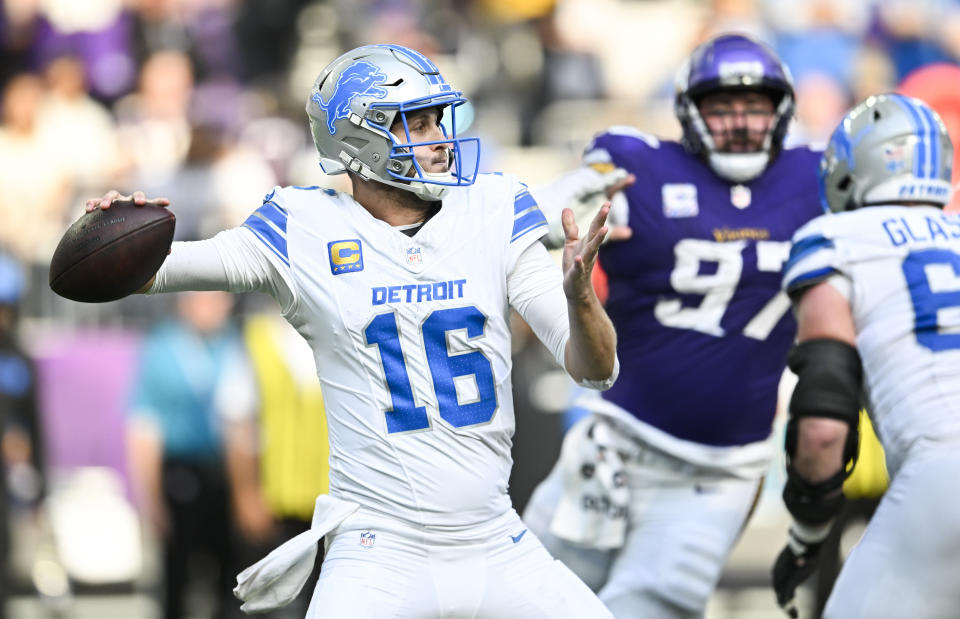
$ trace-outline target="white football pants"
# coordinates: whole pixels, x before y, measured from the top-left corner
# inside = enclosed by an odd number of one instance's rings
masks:
[[[912,454],[896,473],[861,539],[845,562],[823,613],[824,619],[943,619],[960,616],[960,500],[956,497],[960,478],[960,446],[931,448],[926,445],[915,445]]]
[[[470,529],[453,532],[412,526],[360,509],[345,520],[327,536],[327,551],[307,615],[307,619],[595,619],[605,619],[613,617],[592,591],[561,563],[553,559],[513,510],[490,522]]]
[[[622,548],[611,550],[589,549],[566,542],[550,533],[550,524],[563,492],[562,468],[560,462],[535,491],[522,518],[554,557],[562,561],[596,592],[617,619],[689,619],[703,617],[708,599],[715,587],[727,558],[746,521],[758,492],[760,480],[738,478],[716,469],[708,469],[686,462],[641,443],[637,456],[626,461],[624,470],[630,490],[630,509],[625,543]]]

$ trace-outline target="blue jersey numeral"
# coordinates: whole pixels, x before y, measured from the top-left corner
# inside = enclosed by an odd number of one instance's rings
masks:
[[[492,417],[497,408],[496,393],[491,363],[479,349],[450,355],[446,341],[446,335],[449,331],[466,330],[468,339],[472,340],[483,335],[486,318],[475,306],[437,310],[432,313],[423,324],[422,335],[437,398],[440,416],[456,428],[488,422]],[[467,381],[471,375],[475,381],[477,397],[474,401],[463,404],[459,403],[454,378],[466,377]]]
[[[410,382],[400,341],[395,313],[384,313],[375,317],[364,331],[367,346],[375,345],[379,347],[381,362],[392,402],[392,408],[385,411],[388,433],[404,432],[423,429],[429,427],[429,420],[424,406],[415,406],[412,387]]]
[[[902,266],[913,304],[915,316],[915,334],[919,344],[935,352],[960,348],[960,333],[955,332],[960,326],[960,255],[946,249],[928,249],[909,253]],[[952,328],[953,333],[940,332],[947,328]],[[953,310],[949,314],[941,310]],[[945,319],[950,324],[942,324]]]
[[[454,427],[463,427],[489,422],[498,408],[494,378],[491,363],[481,351],[476,349],[465,352],[450,353],[447,344],[447,334],[452,331],[465,330],[468,341],[483,336],[487,318],[474,306],[465,307],[435,310],[425,320],[421,329],[422,340],[432,378],[435,395],[440,416]],[[378,346],[387,386],[390,392],[392,408],[385,411],[388,433],[408,432],[428,428],[430,424],[425,406],[415,406],[413,391],[402,348],[395,312],[377,315],[364,330],[367,346]],[[474,383],[477,396],[472,401],[462,403],[458,397],[456,379]]]

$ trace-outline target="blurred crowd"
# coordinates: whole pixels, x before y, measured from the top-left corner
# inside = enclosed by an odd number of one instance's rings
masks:
[[[303,102],[317,72],[341,52],[367,42],[394,42],[417,49],[436,61],[446,78],[472,100],[467,115],[483,145],[482,171],[507,169],[532,183],[545,180],[573,166],[591,134],[613,124],[628,124],[669,138],[680,134],[672,112],[672,81],[679,64],[697,43],[722,31],[745,32],[773,46],[793,72],[799,109],[790,140],[823,142],[847,107],[870,94],[905,87],[931,101],[951,127],[960,126],[960,0],[0,0],[0,252],[16,259],[27,276],[14,300],[27,351],[40,358],[40,416],[50,424],[47,465],[106,464],[126,475],[127,468],[159,465],[109,457],[62,451],[79,436],[55,418],[77,414],[78,403],[56,405],[77,395],[55,382],[70,366],[65,359],[90,366],[85,351],[96,349],[106,364],[136,364],[143,332],[162,317],[175,315],[173,300],[130,299],[104,306],[83,306],[56,298],[47,287],[47,264],[62,233],[82,212],[82,201],[112,188],[169,197],[177,219],[177,240],[201,239],[242,222],[274,185],[323,185],[345,190],[343,177],[323,177],[305,120]],[[515,397],[519,408],[560,409],[567,403],[540,382],[550,361],[519,337],[517,370],[531,390]],[[512,487],[526,493],[545,473],[559,448],[559,426],[548,446],[530,446],[529,469],[520,457]],[[240,530],[261,543],[271,529],[255,506],[236,504]],[[76,347],[75,335],[93,327],[135,334],[112,348],[101,339]],[[98,395],[114,394],[117,409],[128,408],[136,376],[129,370]],[[105,423],[121,424],[129,409],[110,417],[110,407],[90,396]],[[153,500],[127,490],[143,506]],[[243,299],[235,314],[251,313]],[[516,496],[519,510],[527,497]]]
[[[199,237],[240,222],[274,184],[317,184],[319,175],[303,116],[303,99],[318,69],[340,52],[366,42],[390,41],[416,48],[437,61],[446,76],[472,100],[477,120],[473,128],[485,145],[484,170],[499,169],[516,149],[546,147],[556,155],[554,167],[569,164],[594,130],[619,122],[671,137],[678,132],[670,114],[672,75],[688,51],[704,38],[721,31],[743,31],[775,47],[794,74],[799,104],[796,139],[822,141],[846,106],[870,93],[892,90],[917,67],[960,59],[960,3],[953,0],[366,0],[3,0],[0,4],[0,86],[2,90],[2,125],[0,129],[0,244],[25,262],[45,265],[66,225],[78,216],[80,199],[110,188],[137,188],[173,199],[180,239]],[[532,171],[545,177],[555,170]]]

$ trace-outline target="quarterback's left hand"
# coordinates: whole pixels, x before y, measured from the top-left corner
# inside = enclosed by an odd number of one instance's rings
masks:
[[[608,230],[605,224],[610,208],[609,201],[603,205],[594,218],[586,235],[580,236],[571,208],[564,208],[562,214],[562,224],[566,238],[563,251],[562,267],[564,274],[563,288],[568,299],[572,301],[585,300],[595,296],[591,276],[599,248]]]
[[[810,577],[816,569],[820,549],[824,541],[804,541],[792,527],[790,533],[790,541],[777,558],[772,571],[772,580],[778,604],[789,617],[795,619],[799,616],[795,600],[795,594],[797,587]]]

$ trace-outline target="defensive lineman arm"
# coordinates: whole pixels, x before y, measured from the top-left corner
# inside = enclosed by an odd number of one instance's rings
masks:
[[[794,519],[788,544],[778,557],[773,570],[773,583],[779,605],[792,617],[798,617],[793,597],[797,586],[813,573],[819,549],[844,501],[842,486],[856,459],[858,440],[857,429],[862,383],[862,366],[856,347],[856,331],[849,302],[834,286],[846,285],[846,280],[835,277],[802,291],[797,299],[798,343],[789,356],[789,365],[799,378],[790,403],[786,440],[788,479],[783,492],[784,502]]]

